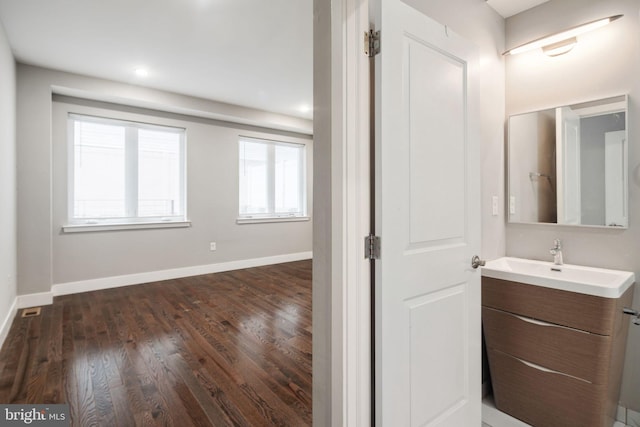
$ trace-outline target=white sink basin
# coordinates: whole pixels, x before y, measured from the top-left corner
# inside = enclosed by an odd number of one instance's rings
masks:
[[[619,298],[635,282],[635,276],[633,272],[587,267],[567,264],[561,265],[555,265],[551,262],[540,261],[507,257],[503,257],[492,261],[488,261],[482,269],[483,276],[574,292],[609,298]]]

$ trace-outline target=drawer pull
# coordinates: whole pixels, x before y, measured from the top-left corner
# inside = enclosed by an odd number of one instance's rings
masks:
[[[555,324],[534,319],[507,312],[489,307],[484,307],[484,308],[495,312],[502,313],[506,315],[514,317],[522,321],[539,326],[559,328],[566,329],[577,332],[585,334],[591,334],[590,332],[566,326]]]
[[[519,361],[527,366],[544,372],[558,374],[563,374],[560,372],[548,369],[536,364],[529,362],[516,358]]]
[[[581,378],[561,372],[542,367],[542,366],[529,362],[523,360],[514,356],[507,355],[527,366],[534,369],[547,373],[556,374],[568,377],[585,382],[591,384],[591,382]]]
[[[533,319],[513,314],[511,314],[515,317],[525,322],[541,326],[547,326],[545,327],[552,326],[559,326],[553,324]]]
[[[540,326],[567,329],[572,331],[586,334],[590,334],[590,332],[585,331],[573,328],[566,326],[554,324],[525,317],[514,314],[510,314],[513,316],[525,322],[533,324]]]

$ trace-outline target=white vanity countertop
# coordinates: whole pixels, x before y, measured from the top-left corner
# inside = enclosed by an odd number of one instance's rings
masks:
[[[635,281],[635,274],[631,272],[581,266],[568,264],[556,265],[550,262],[508,257],[504,257],[489,261],[482,268],[482,276],[518,282],[533,285],[608,298],[619,298]]]

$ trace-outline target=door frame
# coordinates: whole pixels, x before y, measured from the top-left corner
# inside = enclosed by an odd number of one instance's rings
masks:
[[[371,387],[370,262],[364,258],[364,236],[369,233],[371,216],[370,205],[369,82],[369,60],[363,49],[363,35],[369,26],[369,0],[314,0],[314,137],[313,272],[313,424],[320,426],[371,426]]]

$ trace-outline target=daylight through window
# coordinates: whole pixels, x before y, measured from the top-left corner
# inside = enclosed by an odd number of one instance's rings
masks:
[[[185,133],[184,129],[78,115],[69,115],[69,126],[72,151],[69,186],[69,213],[71,223],[119,223],[165,221],[185,221]]]
[[[268,218],[301,217],[306,215],[306,160],[305,145],[249,138],[242,137],[239,142],[239,187],[239,212],[240,218]]]

